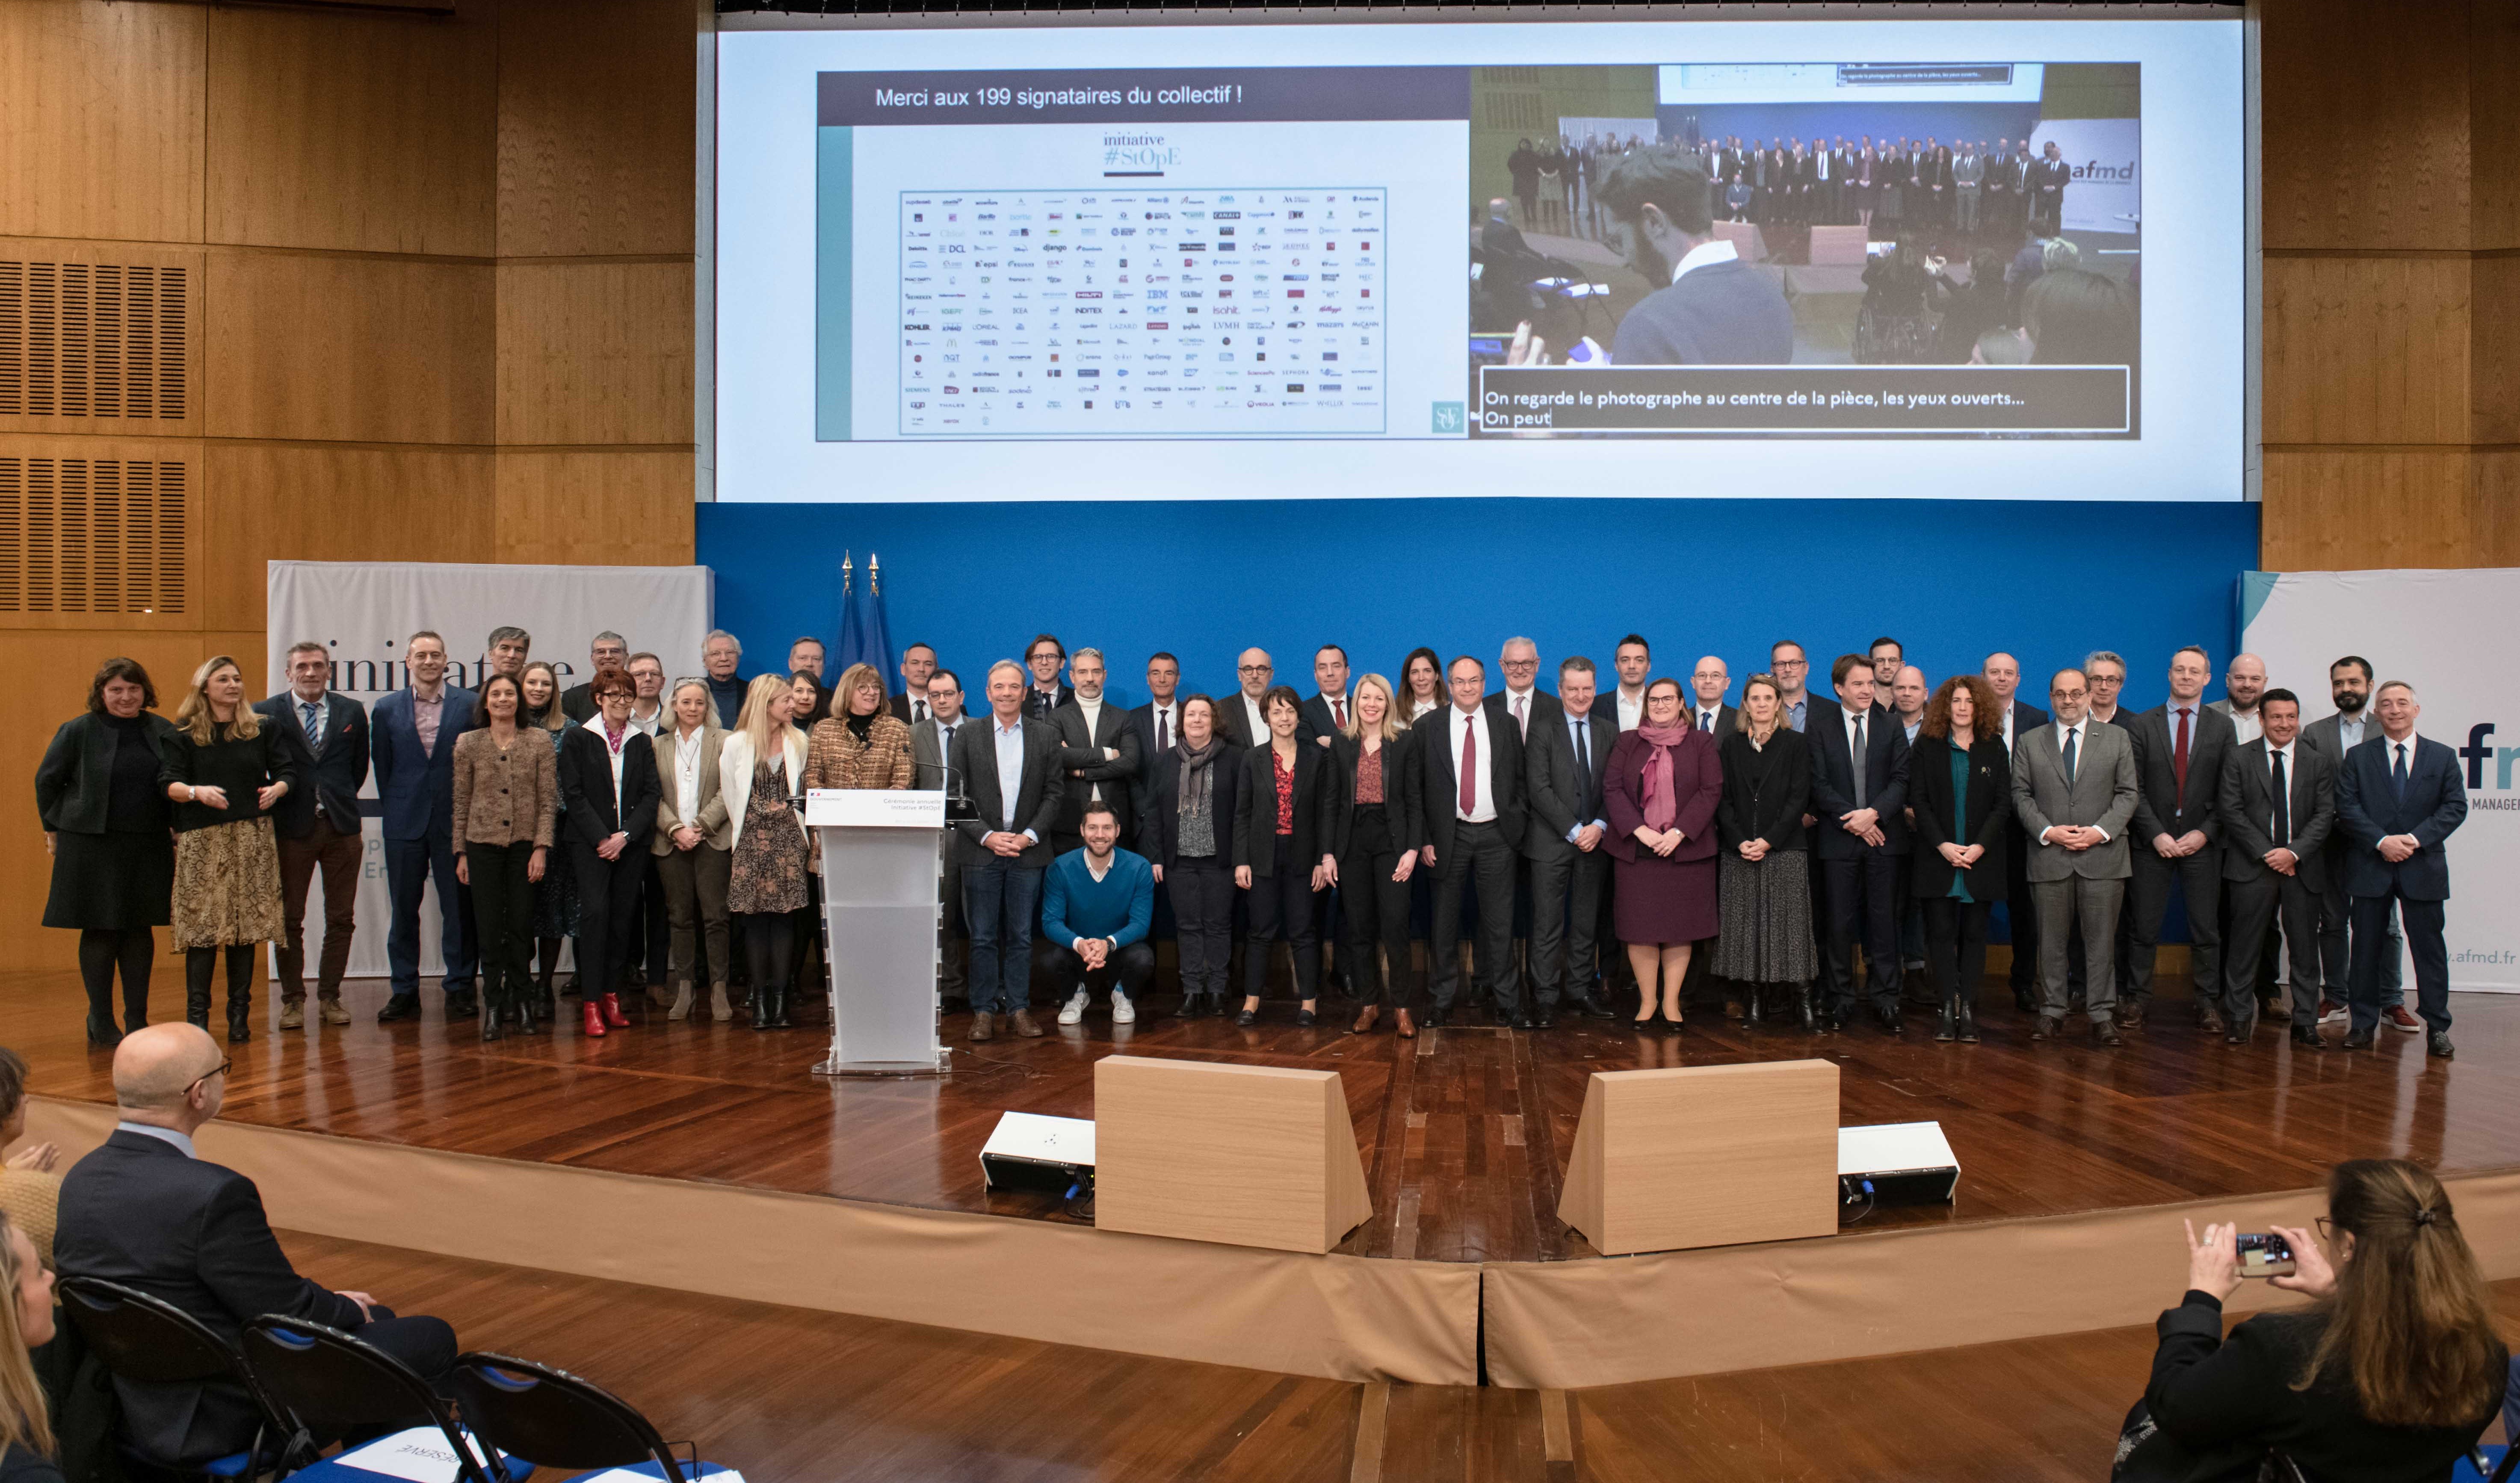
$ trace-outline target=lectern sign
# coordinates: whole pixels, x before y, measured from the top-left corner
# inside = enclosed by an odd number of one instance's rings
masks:
[[[873,789],[808,789],[804,822],[810,827],[943,829],[945,794],[940,790]]]

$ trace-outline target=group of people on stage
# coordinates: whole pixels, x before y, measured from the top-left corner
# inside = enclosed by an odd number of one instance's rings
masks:
[[[255,945],[279,942],[284,1030],[303,1025],[306,895],[321,868],[327,918],[316,995],[322,1020],[341,1024],[365,783],[377,783],[390,893],[388,1022],[419,1013],[419,907],[432,885],[442,911],[448,1016],[534,1032],[550,1017],[557,940],[574,938],[585,1034],[625,1028],[624,985],[672,986],[671,1016],[735,1017],[729,985],[748,977],[754,1026],[785,1026],[802,956],[820,943],[810,913],[815,864],[795,806],[807,789],[943,787],[971,801],[946,860],[943,999],[968,1001],[973,1038],[1042,1033],[1028,1007],[1038,972],[1074,1024],[1100,989],[1124,1024],[1151,976],[1158,887],[1176,931],[1184,1013],[1259,1014],[1274,943],[1291,949],[1301,1023],[1313,1023],[1327,968],[1364,1003],[1353,1029],[1440,1025],[1474,1003],[1512,1026],[1548,1027],[1561,1010],[1609,1017],[1608,989],[1636,985],[1635,1023],[1677,1025],[1692,979],[1720,979],[1745,1015],[1838,1031],[1865,1009],[1899,1033],[1904,982],[1931,984],[1935,1038],[1972,1042],[1992,907],[2007,905],[2015,1000],[2047,1040],[2078,1010],[2103,1046],[2144,1020],[2169,896],[2184,898],[2200,1023],[2243,1043],[2264,1011],[2308,1047],[2337,1018],[2357,1048],[2383,1025],[2424,1033],[2448,1056],[2445,842],[2466,812],[2460,771],[2447,746],[2415,736],[2415,693],[2347,655],[2328,674],[2334,713],[2312,724],[2253,654],[2230,662],[2226,699],[2202,703],[2211,660],[2193,646],[2171,655],[2163,706],[2123,710],[2126,661],[2105,650],[2049,678],[2048,711],[2023,698],[2010,653],[1932,687],[1890,637],[1831,662],[1820,697],[1803,647],[1780,641],[1737,693],[1722,658],[1659,679],[1642,635],[1618,642],[1607,678],[1582,655],[1559,661],[1552,694],[1531,640],[1506,643],[1496,685],[1484,660],[1415,650],[1389,680],[1322,646],[1310,696],[1277,683],[1270,654],[1245,651],[1233,695],[1185,694],[1174,654],[1148,659],[1147,703],[1125,710],[1107,697],[1105,655],[1045,636],[984,672],[980,713],[926,644],[904,652],[897,695],[869,663],[824,684],[821,642],[798,639],[783,671],[741,680],[736,637],[708,634],[702,674],[666,683],[659,660],[600,633],[590,680],[565,690],[518,628],[490,633],[477,691],[448,684],[445,641],[425,630],[407,642],[408,684],[367,708],[332,690],[324,646],[294,646],[285,692],[249,704],[233,657],[202,664],[168,722],[135,660],[108,660],[40,765],[36,793],[56,866],[46,924],[78,929],[93,1041],[111,1044],[117,973],[127,1029],[144,1022],[154,926],[171,924],[187,959],[187,1017],[205,1026],[223,960],[230,1039],[248,1038]],[[2400,923],[2415,959],[2420,1019],[2397,985]],[[2290,1004],[2274,988],[2277,943],[2289,948]],[[1419,1003],[1413,942],[1424,938],[1428,983]],[[642,923],[661,920],[663,945],[642,952]]]

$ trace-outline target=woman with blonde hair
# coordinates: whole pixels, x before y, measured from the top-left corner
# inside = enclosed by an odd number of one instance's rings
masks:
[[[222,654],[204,661],[196,671],[174,717],[174,730],[160,739],[159,784],[173,809],[176,859],[171,910],[174,941],[186,951],[187,1019],[207,1029],[214,972],[224,949],[229,1042],[248,1041],[257,946],[285,934],[277,847],[268,812],[292,786],[295,771],[279,732],[245,702],[243,674],[235,658]]]
[[[2398,1158],[2339,1163],[2328,1178],[2327,1214],[2311,1230],[2270,1226],[2291,1248],[2297,1271],[2272,1279],[2271,1286],[2312,1297],[2311,1308],[2254,1316],[2224,1334],[2224,1304],[2243,1281],[2234,1225],[2208,1224],[2200,1237],[2189,1226],[2190,1270],[2183,1301],[2161,1316],[2150,1383],[2121,1434],[2115,1479],[2250,1483],[2272,1459],[2290,1464],[2280,1475],[2334,1480],[2446,1480],[2499,1408],[2511,1369],[2481,1272],[2440,1181],[2420,1166]]]
[[[63,1483],[64,1475],[54,1461],[56,1446],[46,1395],[33,1367],[29,1351],[50,1342],[55,1335],[54,1275],[40,1260],[28,1236],[0,1214],[0,1283],[5,1283],[6,1297],[0,1300],[0,1483]]]
[[[705,680],[688,676],[672,686],[664,711],[668,723],[655,742],[662,788],[653,846],[670,927],[670,968],[676,994],[667,1017],[679,1021],[693,1014],[699,961],[704,957],[710,983],[710,1016],[721,1023],[734,1018],[727,988],[731,975],[727,896],[730,884],[732,825],[719,772],[727,734],[721,727]]]
[[[807,904],[807,840],[797,812],[788,800],[801,792],[807,767],[808,738],[793,725],[793,691],[788,678],[773,674],[753,679],[734,729],[726,735],[719,762],[720,789],[729,822],[731,868],[726,907],[740,922],[751,980],[750,1013],[756,1031],[788,1026],[788,1001],[794,965],[794,939],[788,916]]]
[[[531,928],[537,943],[535,986],[540,1015],[546,1022],[555,1019],[553,980],[563,945],[578,935],[582,913],[572,851],[564,846],[566,803],[563,798],[556,801],[554,847],[547,854],[544,873],[534,885]],[[518,679],[524,701],[518,718],[518,727],[549,741],[556,768],[567,723],[555,666],[546,661],[530,661],[519,670]]]
[[[831,714],[812,728],[803,777],[805,788],[907,789],[912,786],[913,764],[909,725],[888,713],[885,682],[874,665],[862,662],[848,667],[831,693]]]
[[[1381,675],[1369,673],[1356,680],[1348,725],[1332,745],[1331,883],[1341,883],[1345,937],[1342,961],[1350,964],[1355,992],[1364,1003],[1350,1033],[1372,1033],[1384,1007],[1393,1009],[1398,1036],[1415,1038],[1409,1007],[1413,976],[1410,931],[1411,880],[1423,838],[1413,731],[1402,723],[1392,685]]]

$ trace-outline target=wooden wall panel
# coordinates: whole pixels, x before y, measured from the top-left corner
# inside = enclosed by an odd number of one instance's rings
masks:
[[[483,559],[506,562],[611,564],[689,564],[694,559],[694,454],[683,452],[541,452],[503,450],[498,456],[496,478],[495,556]]]
[[[278,560],[341,561],[404,559],[461,562],[493,562],[492,457],[487,451],[416,448],[370,449],[214,443],[207,452],[206,485],[208,516],[203,553],[206,627],[260,630],[266,614],[266,561]]]
[[[2472,98],[2469,125],[2471,172],[2471,246],[2480,250],[2520,250],[2520,88],[2513,85],[2520,80],[2520,4],[2487,3],[2476,6],[2469,52]]]
[[[2469,262],[2463,258],[2269,257],[2263,261],[2263,438],[2268,444],[2333,443],[2463,443],[2469,440]]]
[[[497,30],[487,0],[468,0],[459,19],[355,12],[331,15],[247,8],[213,10],[208,37],[207,235],[212,242],[488,257],[495,249],[495,119]]]
[[[0,611],[0,628],[70,632],[109,628],[157,633],[200,630],[206,607],[202,536],[208,505],[203,488],[203,445],[197,439],[0,434],[0,459],[53,461],[50,480],[22,479],[21,498],[50,493],[43,516],[28,509],[23,531],[24,566],[16,540],[0,541],[0,568],[24,572],[15,611]],[[69,478],[64,461],[82,461],[90,465],[83,478]],[[51,573],[44,587],[52,601],[38,600],[36,572]],[[124,466],[109,477],[92,466],[99,460]],[[151,466],[145,479],[131,464]]]
[[[2262,7],[2262,237],[2266,248],[2467,248],[2470,245],[2468,28],[2471,0],[2440,0],[2392,12],[2381,24],[2366,0],[2267,0]],[[2482,7],[2507,6],[2509,0],[2473,0]]]
[[[95,0],[10,0],[0,7],[0,235],[198,243],[202,239],[205,10],[185,6],[99,3]]]
[[[212,436],[389,442],[487,444],[492,433],[490,362],[493,342],[495,271],[472,265],[248,251],[211,255],[205,369],[209,432]]]
[[[689,253],[694,249],[696,98],[695,7],[691,0],[505,0],[499,13],[498,182],[499,251],[504,258],[607,254]]]
[[[20,401],[38,383],[46,387],[49,416],[0,410],[0,430],[129,436],[197,436],[202,429],[202,369],[205,323],[206,253],[199,247],[31,238],[0,240],[0,259],[28,266],[18,274],[0,266],[0,275],[23,285],[35,264],[52,264],[50,300],[56,327],[51,356],[30,356],[21,366]],[[74,263],[89,269],[79,295],[87,307],[77,316],[63,314],[68,294],[62,270]],[[64,415],[73,364],[85,415]],[[145,289],[132,268],[153,269]],[[100,267],[113,274],[114,285],[109,295]],[[181,335],[180,355],[167,340],[169,333]],[[163,415],[180,407],[181,417]]]
[[[498,274],[497,437],[501,444],[688,444],[694,439],[694,265],[690,262],[502,264]]]
[[[2403,567],[2462,567],[2482,564],[2471,515],[2470,455],[2464,447],[2440,450],[2306,449],[2270,450],[2265,457],[2261,565],[2272,571]]]
[[[2479,258],[2473,263],[2471,358],[2469,372],[2472,411],[2471,439],[2478,444],[2520,444],[2520,248]]]
[[[2520,566],[2520,447],[2480,450],[2473,457],[2470,482],[2473,511],[2474,561],[2468,564],[2483,566]]]

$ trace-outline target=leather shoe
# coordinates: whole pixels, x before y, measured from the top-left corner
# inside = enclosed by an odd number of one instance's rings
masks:
[[[583,1035],[592,1038],[602,1038],[608,1034],[600,1004],[597,1000],[589,999],[581,1003]]]
[[[349,1025],[353,1018],[338,997],[318,997],[318,1013],[321,1023],[338,1026]]]
[[[1543,1009],[1537,1011],[1529,1016],[1529,1027],[1542,1029],[1552,1028],[1556,1022],[1552,1010]]]
[[[1405,1008],[1395,1009],[1395,1033],[1399,1039],[1415,1039],[1417,1031],[1410,1012]]]
[[[1888,1033],[1894,1036],[1900,1035],[1904,1029],[1900,1008],[1896,1005],[1880,1007],[1876,1011],[1876,1016],[1882,1028]]]
[[[1585,995],[1574,999],[1574,1010],[1585,1017],[1604,1019],[1617,1017],[1609,1006],[1594,995]]]
[[[1256,1022],[1258,1011],[1246,1009],[1238,1011],[1235,1018],[1235,1022],[1238,1027],[1252,1027]]]
[[[2433,1030],[2428,1033],[2428,1053],[2432,1057],[2445,1059],[2453,1058],[2454,1049],[2446,1031]]]
[[[1429,1029],[1445,1027],[1449,1022],[1450,1014],[1448,1010],[1438,1007],[1429,1010],[1419,1021],[1424,1027]]]
[[[2342,1048],[2348,1051],[2368,1050],[2372,1049],[2374,1042],[2374,1034],[2370,1029],[2350,1030],[2342,1043]]]
[[[967,1038],[973,1042],[985,1042],[993,1039],[993,1014],[989,1011],[975,1011]]]
[[[283,1004],[277,1026],[280,1030],[293,1030],[302,1029],[304,1022],[304,1010],[302,1001],[291,1001]]]
[[[1315,1010],[1309,1009],[1300,1009],[1295,1021],[1298,1027],[1311,1027],[1317,1023],[1317,1014]]]
[[[475,1018],[479,1013],[479,1008],[473,990],[456,990],[448,993],[446,1000],[446,1016],[449,1021]]]
[[[2208,1008],[2200,1011],[2199,1017],[2200,1027],[2208,1034],[2224,1033],[2227,1029],[2227,1025],[2220,1013],[2212,1009]]]
[[[2110,1021],[2101,1021],[2092,1025],[2093,1044],[2104,1047],[2119,1047],[2123,1045],[2123,1039],[2114,1023]]]
[[[2028,988],[2015,987],[2012,992],[2013,1001],[2018,1011],[2025,1013],[2034,1013],[2038,1008],[2038,1001]]]
[[[2251,1042],[2254,1028],[2254,1021],[2234,1022],[2228,1029],[2225,1037],[2225,1044],[2243,1047]]]
[[[1507,1022],[1509,1027],[1515,1029],[1528,1030],[1536,1027],[1536,1020],[1530,1013],[1517,1012],[1508,1017]]]
[[[2290,1032],[2290,1040],[2293,1045],[2309,1050],[2323,1051],[2328,1048],[2314,1026],[2294,1026]]]
[[[2122,1028],[2132,1029],[2140,1027],[2145,1021],[2145,1008],[2140,1005],[2130,1005],[2122,1003],[2120,1007],[2116,1021]]]
[[[382,1024],[419,1018],[421,1013],[420,1002],[416,995],[392,995],[377,1014],[377,1022]]]
[[[1011,1016],[1013,1032],[1020,1038],[1039,1038],[1045,1033],[1027,1008],[1017,1008]]]
[[[2031,1039],[2035,1041],[2049,1041],[2058,1038],[2062,1029],[2062,1021],[2059,1017],[2042,1014],[2036,1021],[2031,1032]]]
[[[614,1029],[628,1028],[630,1023],[620,1006],[617,993],[607,993],[601,996],[601,1010],[606,1026]]]
[[[1360,1035],[1372,1033],[1380,1013],[1379,1006],[1369,1004],[1363,1007],[1351,1027],[1350,1033]]]

